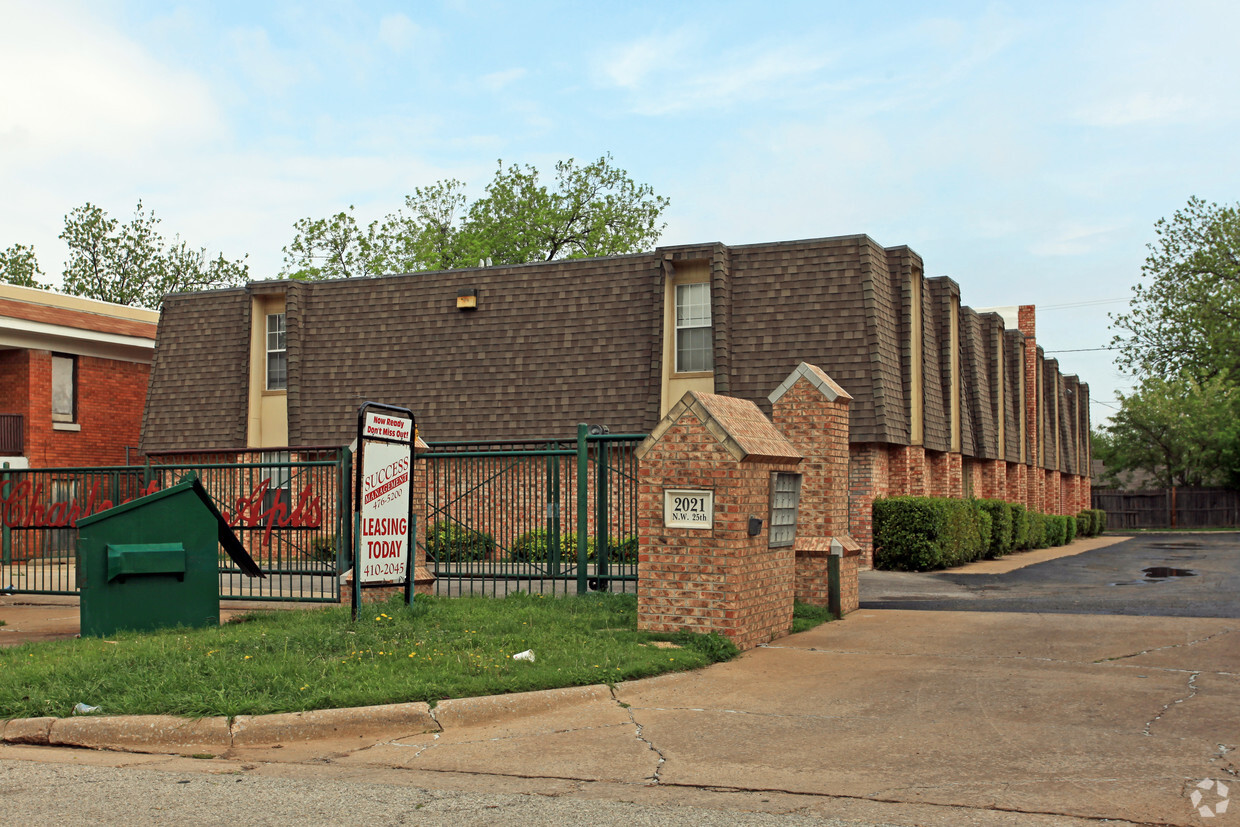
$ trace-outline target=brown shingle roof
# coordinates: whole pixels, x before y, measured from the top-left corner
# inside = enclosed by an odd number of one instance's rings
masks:
[[[250,334],[250,300],[245,288],[204,293],[166,296],[155,346],[142,427],[141,446],[145,452],[188,448],[223,448],[244,447],[246,439]]]
[[[688,413],[696,417],[703,425],[737,461],[799,462],[803,457],[752,401],[728,396],[689,391],[669,412],[637,450],[638,458],[644,457],[659,437]]]

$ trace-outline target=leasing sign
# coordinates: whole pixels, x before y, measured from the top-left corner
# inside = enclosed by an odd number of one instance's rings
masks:
[[[359,425],[361,468],[358,484],[359,513],[355,573],[360,584],[402,582],[408,580],[413,532],[410,495],[412,472],[412,444],[416,428],[411,411],[368,403],[362,407]]]

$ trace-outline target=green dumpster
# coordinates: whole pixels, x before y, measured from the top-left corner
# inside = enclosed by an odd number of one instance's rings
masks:
[[[79,576],[81,631],[82,636],[105,636],[122,629],[143,630],[180,626],[210,626],[219,624],[219,545],[250,576],[264,576],[219,513],[197,479],[192,478],[173,486],[79,520]]]

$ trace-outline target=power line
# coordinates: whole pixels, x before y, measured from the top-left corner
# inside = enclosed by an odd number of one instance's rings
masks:
[[[1091,352],[1096,351],[1105,351],[1118,350],[1119,348],[1111,346],[1104,346],[1106,347],[1101,347],[1077,349],[1053,350],[1044,351],[1045,354],[1060,353]]]
[[[1122,297],[1124,298],[1100,299],[1053,305],[1040,305],[1036,307],[1040,311],[1073,308],[1113,303],[1130,302],[1132,297]]]

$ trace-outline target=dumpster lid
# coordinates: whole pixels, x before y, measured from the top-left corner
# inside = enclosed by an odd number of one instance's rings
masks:
[[[181,482],[167,488],[135,499],[77,520],[77,526],[87,525],[114,516],[119,513],[142,507],[144,504],[188,490],[192,491],[215,518],[218,526],[218,541],[225,551],[242,572],[251,577],[265,578],[265,575],[225,520],[196,476],[192,472]]]

